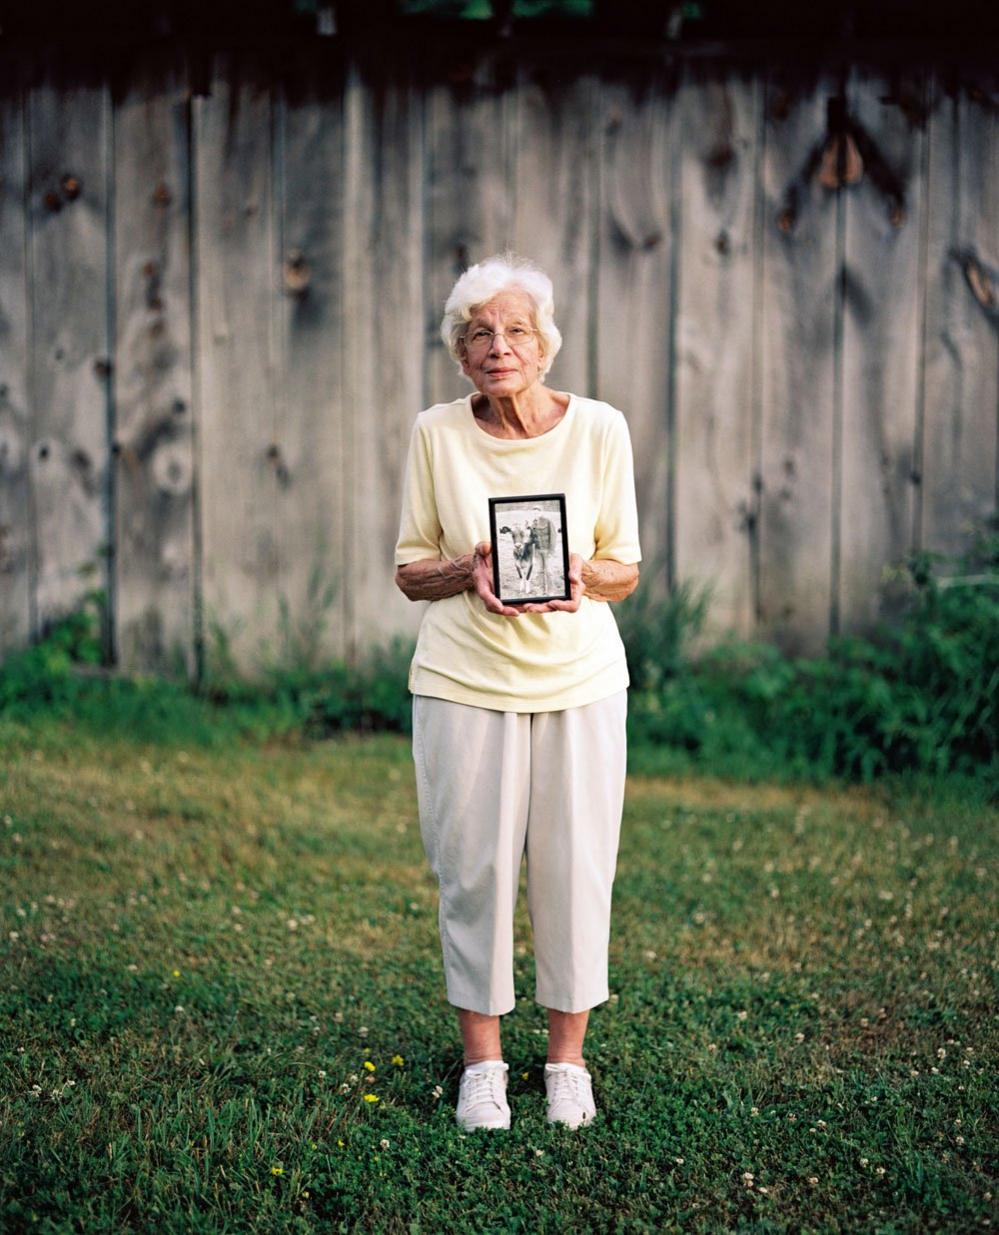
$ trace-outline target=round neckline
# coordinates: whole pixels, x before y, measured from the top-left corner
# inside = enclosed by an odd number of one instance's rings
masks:
[[[479,425],[472,406],[473,392],[464,397],[468,419],[475,434],[500,449],[519,448],[529,447],[531,444],[550,439],[559,433],[574,414],[577,400],[575,393],[565,391],[568,395],[568,406],[558,422],[543,433],[525,438],[501,438],[490,433]]]

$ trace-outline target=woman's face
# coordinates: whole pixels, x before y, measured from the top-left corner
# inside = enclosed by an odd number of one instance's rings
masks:
[[[525,292],[511,290],[500,293],[474,311],[459,347],[463,370],[480,392],[487,396],[508,397],[521,394],[541,378],[543,354],[540,338],[534,324],[532,300]]]

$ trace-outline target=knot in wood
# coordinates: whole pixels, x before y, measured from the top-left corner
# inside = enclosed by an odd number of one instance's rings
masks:
[[[289,251],[284,263],[283,274],[285,292],[291,295],[301,295],[307,290],[311,280],[311,270],[302,251],[296,247]]]
[[[717,169],[724,169],[735,159],[735,151],[730,142],[720,141],[713,146],[708,152],[705,160],[708,166]]]
[[[61,179],[61,187],[63,194],[67,200],[72,201],[79,197],[82,190],[82,185],[79,178],[67,172]]]
[[[818,176],[820,184],[824,187],[834,189],[859,182],[863,176],[864,164],[855,140],[849,133],[834,132],[827,142],[822,155]]]

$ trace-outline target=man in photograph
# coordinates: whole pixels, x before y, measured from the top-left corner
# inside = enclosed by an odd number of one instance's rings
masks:
[[[535,551],[535,560],[539,568],[538,585],[541,589],[541,594],[549,594],[551,590],[549,571],[549,562],[556,543],[555,530],[551,519],[539,512],[531,524],[531,533]]]

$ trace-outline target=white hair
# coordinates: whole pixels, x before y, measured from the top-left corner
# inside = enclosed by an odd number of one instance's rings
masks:
[[[450,354],[463,374],[458,346],[475,311],[503,291],[520,291],[527,294],[532,303],[535,325],[542,339],[542,358],[541,377],[546,376],[562,344],[562,337],[554,321],[553,285],[549,276],[530,260],[506,250],[469,267],[456,281],[447,299],[440,333]]]

